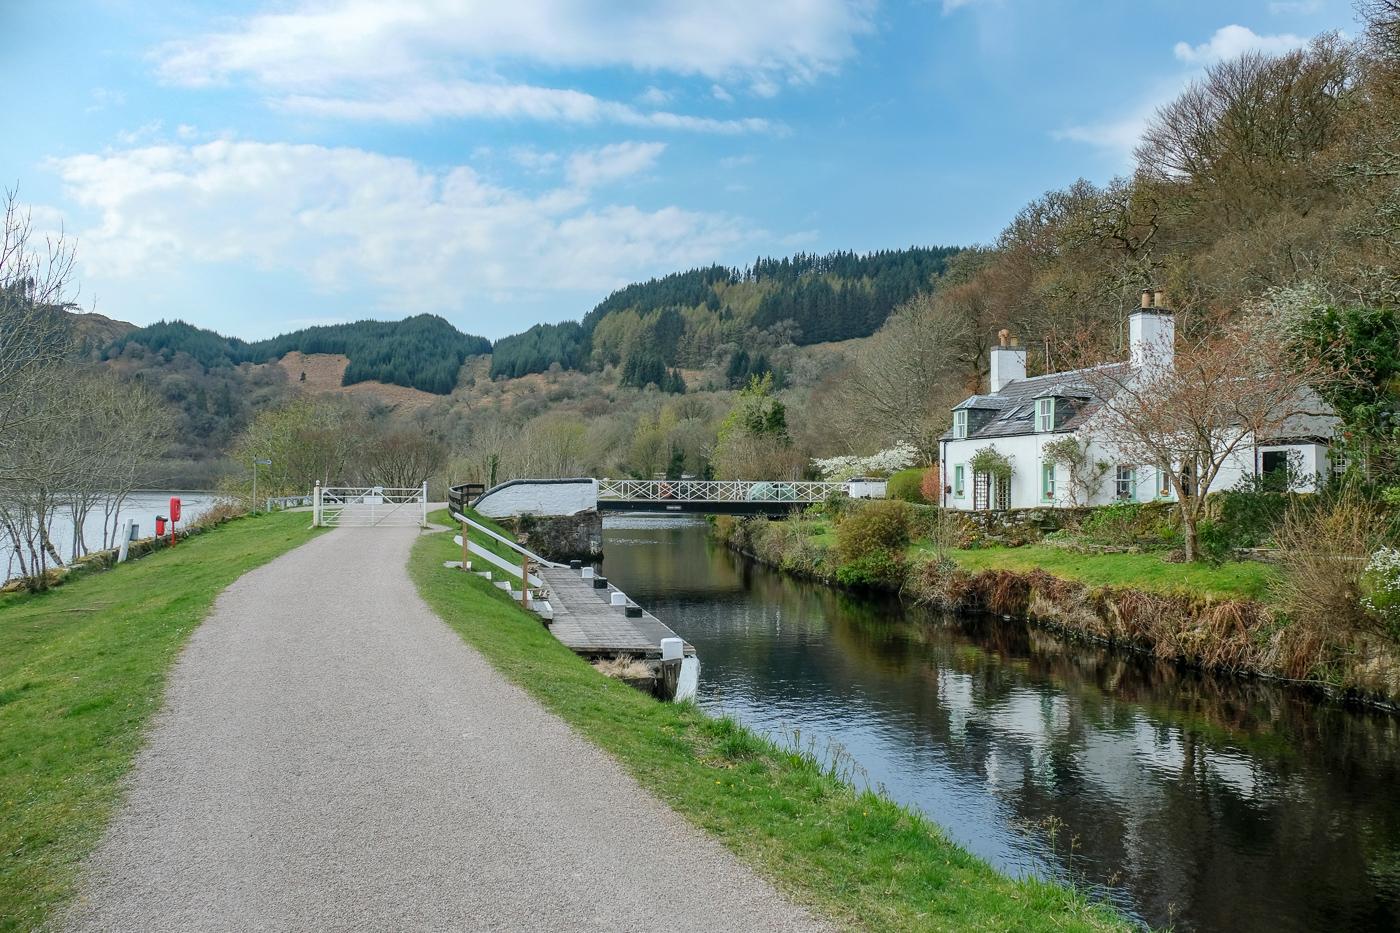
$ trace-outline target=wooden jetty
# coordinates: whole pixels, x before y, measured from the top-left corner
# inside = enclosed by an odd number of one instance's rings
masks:
[[[538,574],[544,583],[553,617],[549,626],[554,635],[569,648],[589,659],[612,658],[628,655],[641,659],[660,659],[662,639],[680,637],[655,616],[643,610],[630,617],[626,608],[636,604],[613,605],[613,594],[621,592],[610,584],[595,589],[595,579],[585,579],[579,569],[555,565],[538,569]],[[695,655],[694,647],[683,641],[683,654]]]
[[[560,642],[589,661],[630,658],[643,663],[652,671],[647,690],[666,700],[693,695],[698,662],[695,649],[652,614],[642,609],[592,568],[551,562],[455,510],[452,515],[462,523],[462,535],[456,539],[463,549],[462,561],[450,564],[472,570],[473,558],[496,569],[476,571],[489,579],[497,572],[507,576],[495,585],[511,591],[524,607],[535,611]],[[518,566],[470,539],[469,528],[502,544],[521,558]],[[510,585],[511,576],[523,582],[518,592]],[[692,673],[682,684],[685,669]]]

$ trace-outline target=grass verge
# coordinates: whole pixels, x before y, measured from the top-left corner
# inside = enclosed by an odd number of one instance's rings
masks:
[[[410,571],[424,600],[451,626],[499,670],[584,735],[614,756],[642,785],[749,862],[797,900],[846,925],[877,930],[1128,930],[1119,916],[1064,887],[1042,881],[1009,879],[946,839],[936,827],[920,815],[873,794],[855,790],[835,769],[757,737],[732,721],[710,717],[690,704],[663,704],[597,672],[554,639],[537,621],[481,578],[441,566],[455,555],[450,533],[422,536],[416,544]],[[445,512],[433,520],[450,525]]]
[[[78,578],[44,594],[0,596],[0,836],[0,930],[36,930],[74,890],[80,861],[94,848],[119,798],[121,781],[143,741],[143,731],[161,701],[168,669],[191,632],[206,615],[217,595],[238,576],[311,538],[307,514],[280,513],[238,519],[167,549],[110,571]]]
[[[1131,588],[1160,593],[1205,595],[1266,601],[1278,577],[1278,570],[1267,564],[1250,561],[1232,561],[1215,565],[1204,563],[1171,563],[1152,553],[1126,553],[1084,554],[1053,546],[1033,544],[1015,548],[995,547],[950,551],[948,555],[963,568],[972,571],[991,569],[1022,571],[1040,569],[1057,576],[1095,586]],[[932,554],[927,548],[915,546],[915,553]]]

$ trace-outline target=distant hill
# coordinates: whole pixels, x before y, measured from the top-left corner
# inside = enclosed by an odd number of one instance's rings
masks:
[[[626,286],[607,297],[579,321],[539,325],[495,343],[490,375],[512,377],[548,371],[553,365],[568,370],[620,365],[624,384],[678,367],[700,367],[711,363],[729,347],[730,371],[740,380],[753,368],[746,345],[754,332],[773,336],[774,341],[807,345],[867,336],[877,331],[895,308],[929,286],[959,249],[951,247],[915,247],[864,254],[842,252],[777,259],[760,258],[743,270],[714,265]]]
[[[127,356],[135,345],[168,361],[182,352],[207,370],[245,364],[274,362],[289,353],[342,355],[348,359],[341,385],[373,381],[402,386],[440,395],[452,392],[462,365],[469,356],[489,353],[492,345],[485,338],[464,334],[440,317],[426,314],[391,322],[369,320],[301,329],[266,340],[250,342],[178,321],[163,321],[119,335],[103,350],[105,360]]]
[[[97,313],[69,312],[73,337],[85,354],[97,352],[136,329],[136,325],[123,321],[116,320]]]

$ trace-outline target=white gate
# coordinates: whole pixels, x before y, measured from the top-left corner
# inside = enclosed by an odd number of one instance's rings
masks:
[[[423,526],[427,524],[427,481],[419,487],[407,488],[381,487],[315,487],[313,498],[313,526],[345,526],[362,527],[385,526]]]

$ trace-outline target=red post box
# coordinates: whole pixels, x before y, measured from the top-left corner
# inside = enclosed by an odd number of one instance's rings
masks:
[[[169,501],[170,522],[175,523],[181,521],[181,500],[177,497],[172,497]]]
[[[155,519],[155,533],[157,538],[164,536],[165,532],[166,518],[163,516],[157,516]]]

